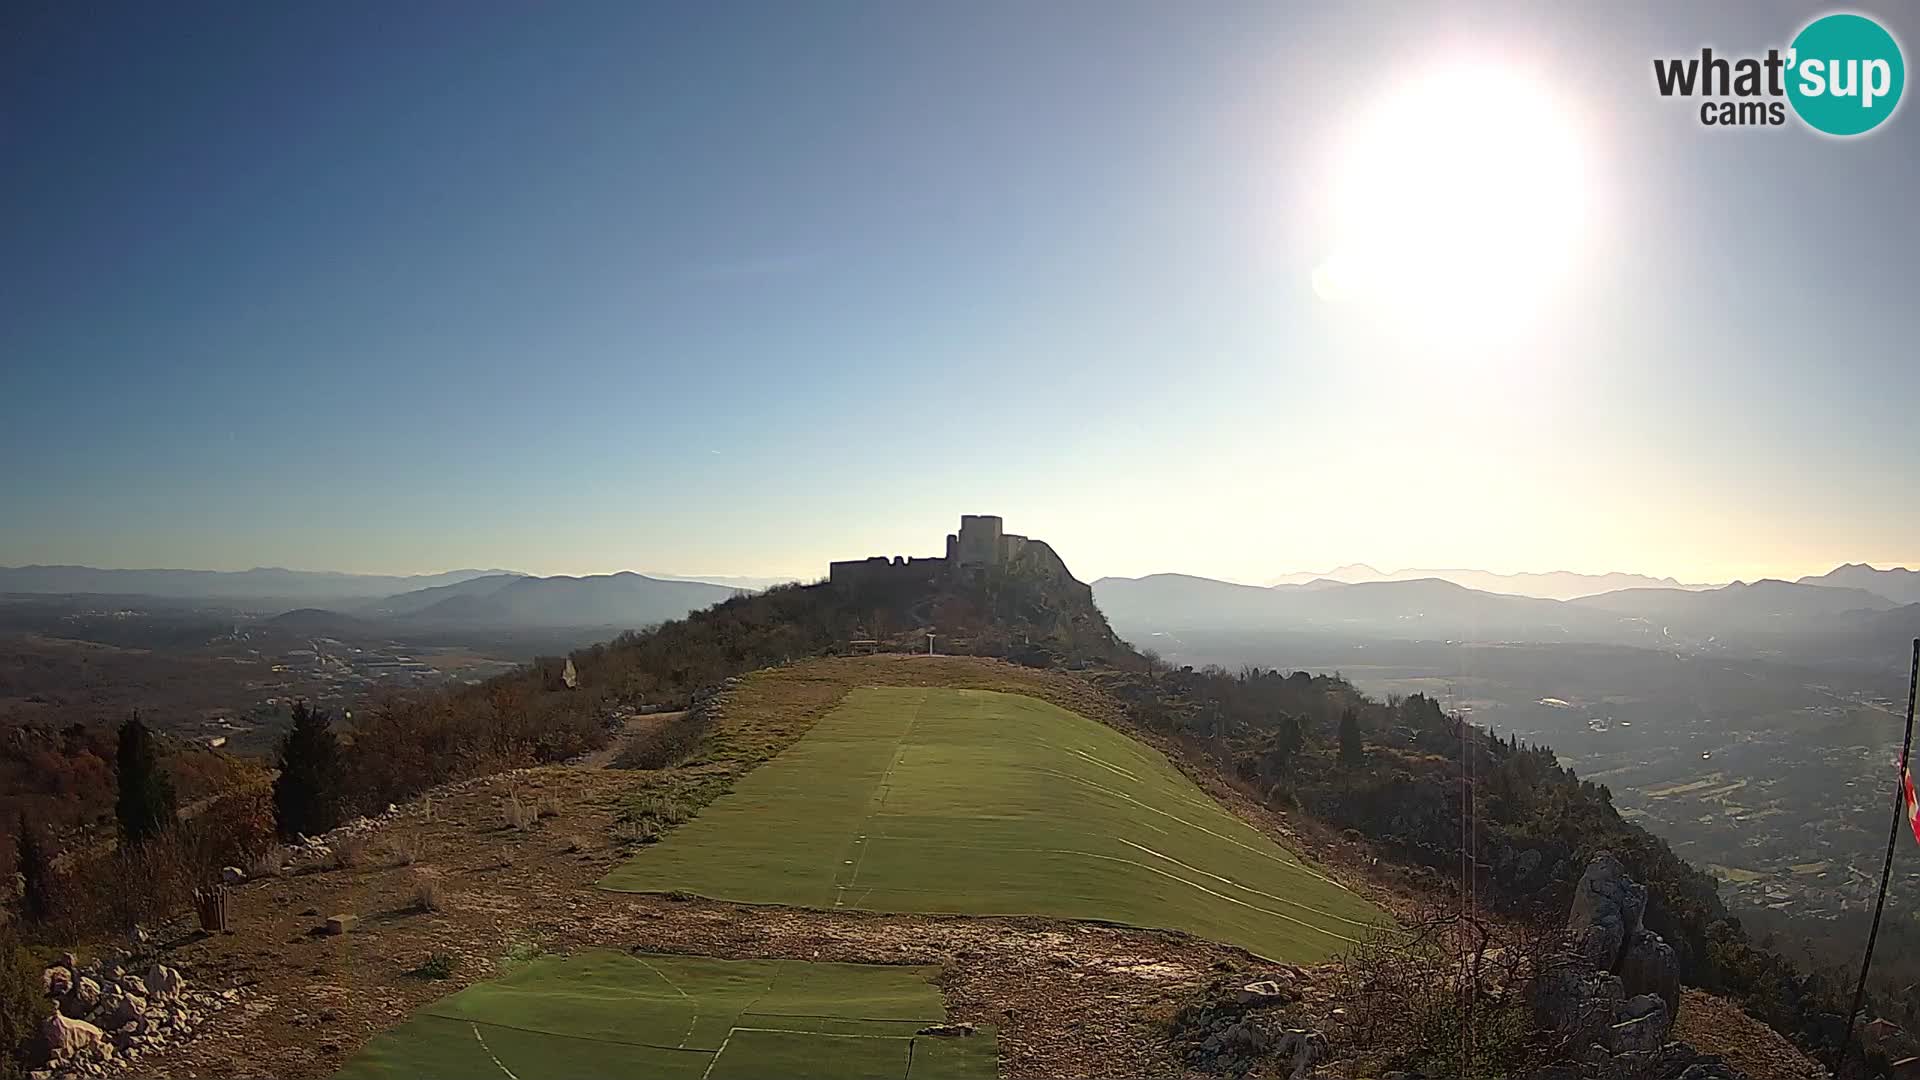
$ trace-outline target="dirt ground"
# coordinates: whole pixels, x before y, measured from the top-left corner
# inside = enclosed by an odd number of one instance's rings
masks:
[[[1303,971],[1180,934],[1029,918],[942,917],[746,906],[687,897],[604,893],[593,884],[634,849],[617,840],[620,807],[658,775],[606,768],[626,738],[668,718],[643,716],[607,750],[575,765],[544,767],[457,784],[407,805],[367,835],[358,865],[341,868],[326,860],[233,889],[229,933],[207,936],[184,920],[159,936],[165,956],[201,988],[244,990],[240,1003],[213,1017],[190,1044],[143,1057],[136,1072],[142,1077],[277,1080],[329,1076],[374,1033],[396,1025],[421,1005],[494,974],[512,958],[598,947],[704,955],[943,965],[942,987],[952,1019],[998,1026],[1003,1078],[1170,1077],[1190,1075],[1168,1050],[1164,1024],[1179,1002],[1216,977],[1289,982],[1322,1007],[1332,971]],[[813,662],[759,673],[724,694],[719,752],[689,772],[743,771],[792,742],[854,685],[959,685],[1026,693],[1127,729],[1112,700],[1071,676],[964,658],[871,658]],[[1689,990],[1678,1032],[1703,1050],[1722,1054],[1760,1080],[1799,1080],[1820,1074],[1781,1039],[1725,1002]],[[1411,894],[1373,867],[1365,848],[1320,828],[1299,829],[1207,771],[1183,766],[1211,794],[1289,847],[1311,854],[1344,880],[1400,913],[1415,907]],[[453,960],[452,977],[433,979],[414,972],[433,955]],[[349,933],[328,937],[321,928],[336,913],[357,916]],[[518,829],[507,823],[514,804],[541,813]],[[422,881],[431,882],[434,904],[421,905]]]
[[[771,957],[945,966],[943,987],[953,1019],[998,1025],[1004,1077],[1180,1076],[1157,1025],[1178,997],[1227,969],[1254,978],[1297,979],[1298,970],[1262,964],[1242,952],[1174,934],[1028,919],[903,916],[744,906],[692,899],[605,893],[591,886],[626,853],[611,840],[618,801],[635,783],[634,773],[553,766],[460,786],[406,807],[397,819],[371,835],[364,863],[352,869],[317,868],[241,885],[231,893],[231,934],[205,936],[180,926],[165,955],[199,985],[244,988],[242,1003],[216,1018],[191,1045],[143,1058],[139,1072],[155,1077],[291,1078],[329,1075],[375,1032],[394,1026],[426,1002],[493,975],[504,958],[596,946],[744,958]],[[559,811],[520,832],[504,825],[509,793],[524,803],[545,804]],[[458,957],[453,978],[438,981],[409,973],[435,952]],[[416,903],[417,880],[425,874],[440,882],[441,911],[424,911]],[[356,914],[357,926],[341,937],[318,933],[327,916]]]

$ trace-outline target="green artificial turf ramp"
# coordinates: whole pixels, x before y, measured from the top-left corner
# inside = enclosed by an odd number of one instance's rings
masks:
[[[1033,698],[978,690],[870,688],[856,690],[794,745],[749,775],[697,817],[613,871],[601,886],[634,893],[684,891],[728,901],[887,911],[995,915],[1034,914],[1183,930],[1288,962],[1312,962],[1348,948],[1385,915],[1220,807],[1157,752],[1113,729]]]
[[[476,985],[422,1008],[409,1022],[376,1037],[336,1075],[336,1080],[464,1080],[509,1076],[524,1080],[579,1080],[615,1076],[700,1080],[773,1076],[827,1080],[901,1079],[992,1080],[997,1071],[997,1039],[989,1027],[969,1039],[916,1036],[918,1029],[946,1019],[940,993],[929,981],[938,968],[727,959],[590,951],[575,956],[540,958],[493,982]]]

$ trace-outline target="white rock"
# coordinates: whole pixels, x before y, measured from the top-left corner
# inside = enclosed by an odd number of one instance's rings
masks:
[[[56,1013],[49,1016],[42,1025],[42,1036],[55,1059],[76,1055],[85,1050],[95,1050],[106,1045],[105,1034],[102,1029],[86,1021],[74,1019]]]

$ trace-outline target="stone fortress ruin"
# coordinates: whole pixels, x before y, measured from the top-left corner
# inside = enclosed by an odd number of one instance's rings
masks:
[[[1051,547],[1044,542],[1005,532],[1001,517],[993,515],[962,515],[959,532],[947,535],[944,557],[875,556],[859,560],[831,561],[828,576],[831,584],[849,588],[928,584],[938,580],[1013,568],[1042,570],[1070,579],[1070,573]]]

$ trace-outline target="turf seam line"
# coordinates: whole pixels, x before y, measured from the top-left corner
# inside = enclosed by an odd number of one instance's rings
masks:
[[[863,834],[867,840],[861,844],[855,862],[853,871],[845,885],[837,886],[834,907],[843,907],[846,891],[856,883],[867,852],[873,845],[874,831],[872,824],[883,810],[891,785],[891,778],[905,748],[906,742],[917,724],[926,699],[925,694],[920,694],[914,705],[912,714],[895,745],[894,753],[879,781],[879,803],[863,821]],[[837,866],[834,877],[838,877]]]
[[[1314,872],[1295,860],[1280,858],[1230,837],[1152,806],[1121,792],[1106,788],[1070,774],[1062,773],[1057,775],[1110,794],[1140,806],[1150,812],[1167,818],[1284,866],[1351,893],[1344,884]],[[1223,813],[1232,813],[1220,807]]]
[[[1253,894],[1267,898],[1295,908],[1359,927],[1370,929],[1378,927],[1379,923],[1352,919],[1246,885],[1227,877],[1209,872],[1122,837],[1113,837],[1121,843],[1165,860],[1192,872]]]
[[[500,1071],[511,1080],[519,1080],[516,1074],[506,1067],[491,1050],[481,1033],[476,1022],[469,1021],[469,1025],[476,1039],[484,1051]]]
[[[944,1023],[945,1017],[913,1017],[909,1018],[893,1017],[851,1017],[835,1014],[811,1014],[761,1013],[744,1010],[737,1015],[742,1017],[751,1016],[774,1018],[839,1020],[850,1022],[875,1023],[916,1023],[922,1025]]]
[[[647,968],[679,994],[681,998],[692,1004],[693,999],[669,977],[644,958],[636,955],[633,958]],[[685,1048],[699,1021],[700,1017],[698,1006],[694,1004],[692,1019],[678,1047]]]
[[[816,1037],[874,1039],[883,1040],[913,1042],[913,1035],[884,1035],[809,1031],[794,1029],[737,1026],[730,1029],[729,1040],[732,1033],[739,1032],[792,1034]]]
[[[680,1047],[618,1039],[573,1034],[484,1020],[474,1020],[465,1016],[452,1016],[423,1010],[415,1015],[439,1019],[548,1037],[613,1045],[669,1051],[708,1054],[716,1052],[700,1048]]]

